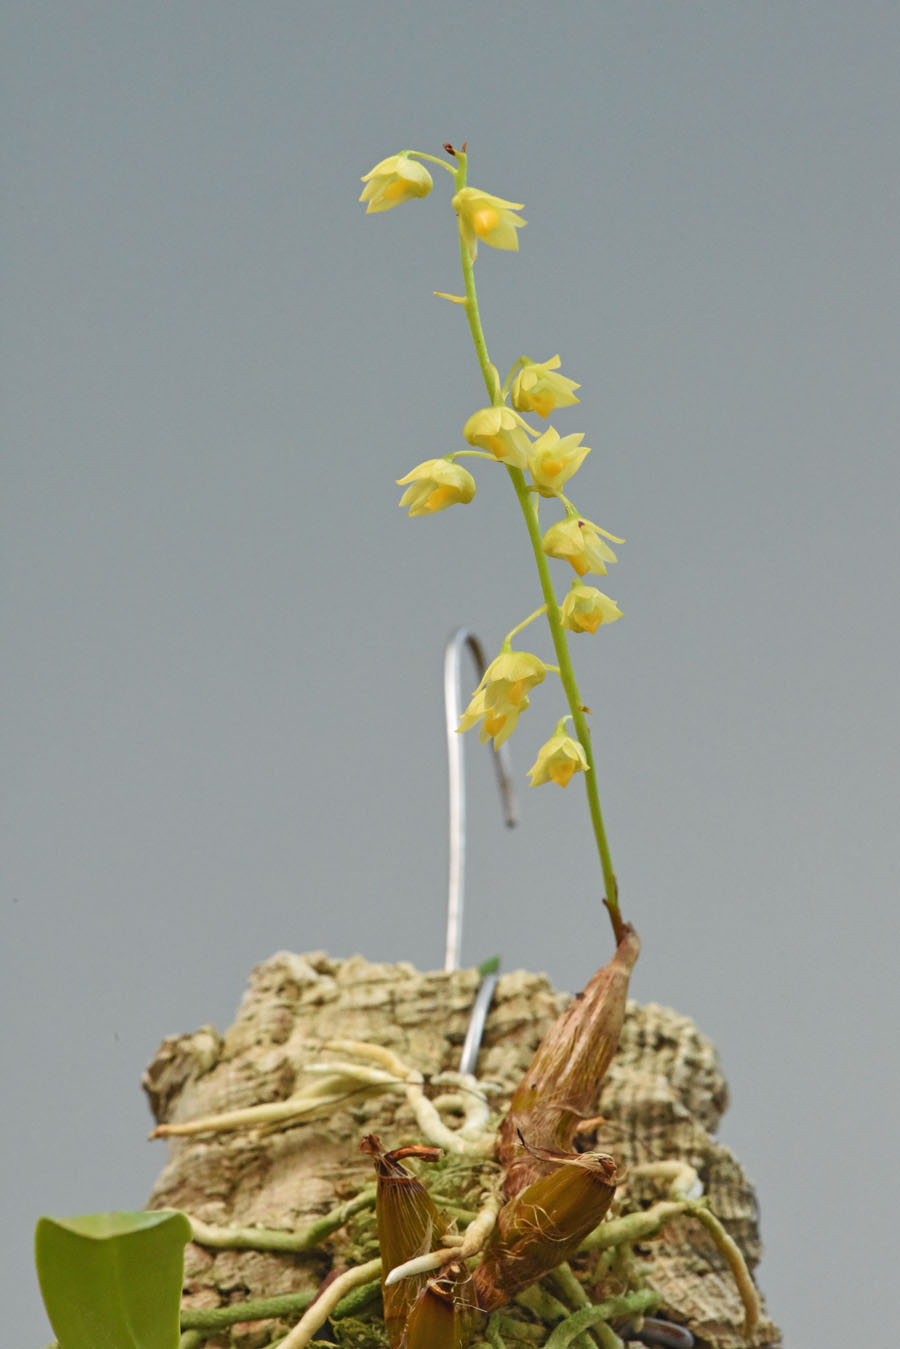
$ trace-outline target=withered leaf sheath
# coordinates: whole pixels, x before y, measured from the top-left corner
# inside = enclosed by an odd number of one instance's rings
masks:
[[[530,1146],[569,1152],[579,1121],[593,1113],[599,1087],[617,1048],[623,1022],[630,975],[640,952],[640,941],[631,925],[625,924],[613,959],[599,970],[548,1031],[516,1091],[498,1135],[498,1156],[505,1169],[504,1192],[510,1196],[517,1194],[539,1176],[547,1173],[550,1165],[525,1149],[518,1140],[520,1132]]]
[[[376,1224],[382,1263],[382,1288],[386,1329],[391,1346],[400,1345],[407,1316],[426,1283],[426,1275],[402,1280],[397,1284],[385,1288],[384,1280],[393,1268],[442,1244],[449,1225],[437,1209],[421,1182],[399,1163],[402,1156],[414,1156],[433,1161],[441,1156],[441,1148],[412,1146],[385,1152],[376,1135],[367,1135],[360,1141],[360,1150],[373,1158],[376,1171]]]
[[[463,1264],[455,1263],[444,1268],[441,1273],[429,1279],[410,1310],[401,1349],[461,1349],[468,1343],[477,1315],[473,1306],[472,1280]]]
[[[603,1220],[616,1189],[616,1166],[613,1158],[603,1153],[566,1154],[540,1148],[542,1163],[550,1169],[504,1205],[498,1216],[498,1222],[473,1278],[477,1303],[485,1311],[494,1310],[575,1253],[585,1236]]]

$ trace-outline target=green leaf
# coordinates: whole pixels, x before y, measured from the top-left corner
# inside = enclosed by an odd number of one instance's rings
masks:
[[[192,1234],[189,1218],[176,1210],[100,1213],[64,1219],[40,1218],[35,1233],[35,1258],[42,1297],[60,1349],[178,1349],[184,1249]]]

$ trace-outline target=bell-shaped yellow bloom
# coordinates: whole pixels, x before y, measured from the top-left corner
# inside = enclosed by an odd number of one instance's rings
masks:
[[[584,434],[578,433],[561,438],[551,425],[531,446],[528,453],[528,467],[535,486],[543,497],[558,496],[563,486],[574,475],[591,449],[580,445]]]
[[[542,540],[543,551],[549,556],[568,561],[580,577],[590,572],[602,575],[606,574],[605,562],[616,562],[616,555],[600,535],[619,543],[624,541],[586,520],[573,517],[549,527]]]
[[[402,507],[409,507],[408,515],[412,517],[436,513],[456,503],[467,503],[473,499],[476,491],[476,481],[467,470],[446,459],[431,459],[420,464],[404,477],[397,481],[398,485],[410,484],[398,503]]]
[[[367,203],[366,214],[388,210],[412,198],[423,197],[431,192],[433,183],[430,173],[420,162],[402,154],[391,156],[377,164],[370,172],[361,179],[366,185],[358,201]]]
[[[521,418],[507,406],[495,406],[479,410],[470,417],[463,428],[464,438],[470,443],[493,453],[497,459],[507,464],[524,470],[527,466],[531,443]]]
[[[529,706],[529,699],[525,695],[518,706],[511,709],[494,709],[487,706],[485,690],[481,689],[474,694],[466,710],[460,718],[457,731],[464,732],[481,721],[480,742],[484,744],[491,737],[495,751],[499,749],[514,731],[520,713]]]
[[[622,616],[621,611],[615,601],[593,587],[578,583],[573,583],[561,606],[561,618],[563,627],[570,631],[577,633],[585,632],[594,633],[600,625],[612,623]]]
[[[559,354],[544,362],[527,362],[517,375],[512,386],[511,399],[513,406],[519,410],[533,412],[545,419],[553,409],[578,403],[574,390],[582,386],[572,380],[555,373],[560,364]]]
[[[518,251],[517,229],[528,223],[514,212],[523,208],[522,204],[508,201],[471,187],[464,187],[453,197],[452,204],[458,216],[459,230],[471,259],[475,260],[479,240],[499,249]]]
[[[557,732],[540,749],[536,760],[529,772],[532,786],[542,785],[551,781],[564,788],[568,784],[575,772],[589,770],[584,750],[580,743],[565,732]]]
[[[462,715],[457,730],[463,732],[482,720],[481,743],[492,737],[495,750],[499,749],[512,733],[522,711],[529,706],[528,691],[545,679],[546,667],[540,659],[528,652],[508,651],[500,654],[488,667],[466,710]]]

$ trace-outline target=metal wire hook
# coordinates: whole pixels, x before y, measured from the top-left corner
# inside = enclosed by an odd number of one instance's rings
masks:
[[[468,646],[481,679],[485,673],[486,662],[479,639],[467,629],[461,627],[454,632],[446,645],[444,660],[444,694],[449,776],[449,874],[447,930],[444,967],[448,972],[459,968],[461,952],[464,897],[465,840],[466,823],[462,741],[456,730],[461,713],[460,700],[461,661],[464,644]],[[505,744],[494,756],[498,782],[506,826],[513,827],[518,820],[509,753]]]

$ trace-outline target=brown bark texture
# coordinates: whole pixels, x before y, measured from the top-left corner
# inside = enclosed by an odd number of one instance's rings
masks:
[[[392,964],[281,952],[254,968],[235,1021],[222,1037],[212,1026],[164,1040],[143,1078],[156,1123],[171,1123],[286,1099],[310,1081],[303,1069],[348,1057],[325,1047],[329,1039],[352,1039],[388,1047],[428,1079],[456,1069],[479,979],[476,970],[421,973],[408,963]],[[621,1191],[627,1212],[666,1197],[659,1181],[628,1172],[646,1162],[677,1159],[695,1167],[714,1211],[753,1269],[761,1253],[754,1191],[733,1155],[714,1137],[728,1097],[716,1050],[690,1020],[660,1006],[629,1002],[618,1048],[599,1088],[595,1112],[603,1121],[577,1137],[579,1148],[612,1153],[625,1182]],[[402,1091],[368,1097],[356,1092],[323,1115],[300,1122],[174,1139],[147,1206],[180,1208],[203,1223],[299,1231],[373,1183],[372,1160],[358,1150],[361,1136],[375,1133],[391,1148],[424,1140]],[[633,1253],[663,1301],[659,1315],[690,1326],[699,1349],[781,1349],[780,1333],[765,1314],[749,1340],[742,1334],[743,1309],[726,1262],[699,1221],[681,1214]],[[211,1308],[256,1298],[317,1289],[329,1274],[378,1255],[374,1215],[363,1210],[314,1249],[299,1254],[187,1246],[184,1307]],[[540,974],[518,971],[500,976],[487,1022],[477,1068],[477,1078],[499,1084],[492,1105],[502,1117],[542,1038],[568,1002]],[[500,1170],[494,1162],[454,1160],[418,1171],[439,1207],[473,1210]],[[238,1323],[206,1341],[210,1349],[262,1349],[286,1333],[290,1322],[271,1320]],[[333,1325],[339,1344],[367,1349],[386,1344],[378,1307]],[[591,1283],[590,1268],[578,1270],[595,1302],[609,1295],[610,1272]]]

